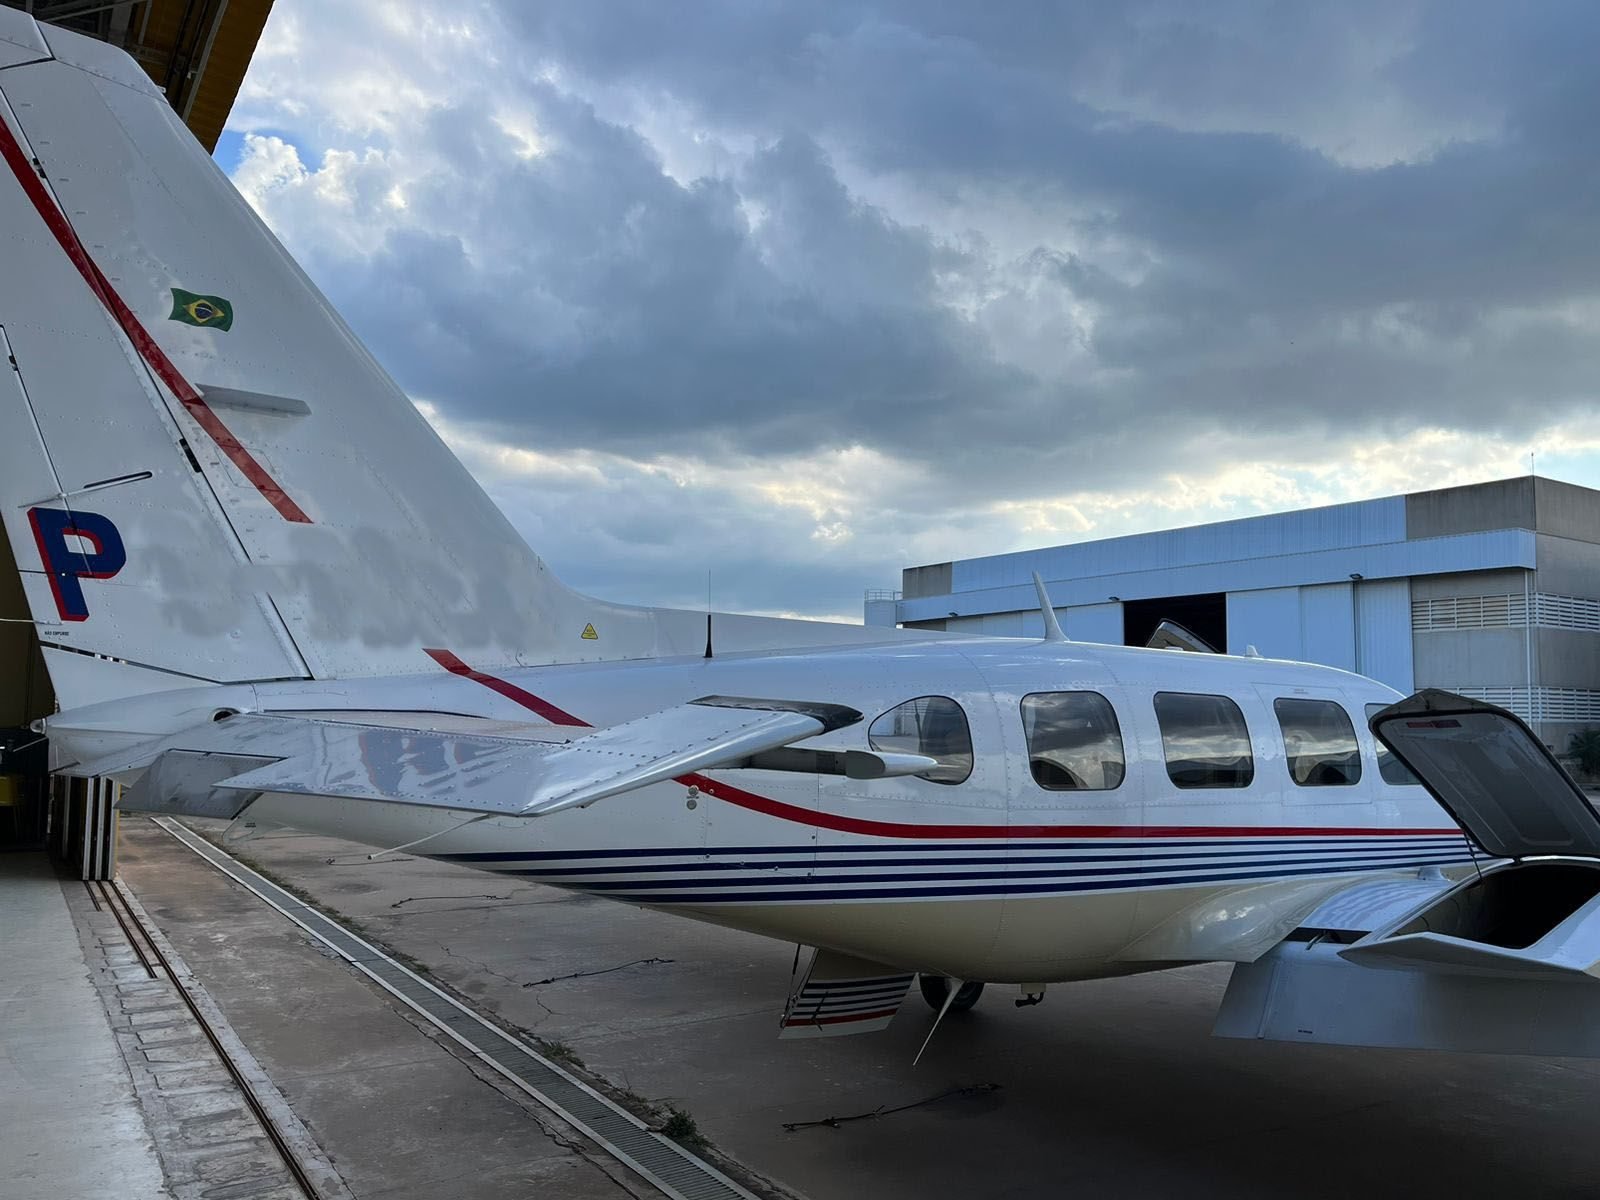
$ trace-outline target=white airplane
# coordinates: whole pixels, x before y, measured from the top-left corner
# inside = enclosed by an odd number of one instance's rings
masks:
[[[884,1027],[918,977],[940,1013],[971,1005],[984,982],[1014,984],[1029,1003],[1050,984],[1211,961],[1237,963],[1217,1026],[1224,1035],[1469,1050],[1600,1055],[1600,821],[1550,755],[1510,713],[1435,692],[1405,700],[1371,680],[1311,664],[1067,642],[1040,585],[1043,641],[965,638],[606,604],[567,590],[532,553],[187,132],[142,71],[121,52],[0,8],[0,343],[0,501],[61,712],[43,721],[56,771],[124,782],[123,808],[276,823],[496,871],[815,947],[812,963],[783,1006],[783,1032],[808,1037]]]

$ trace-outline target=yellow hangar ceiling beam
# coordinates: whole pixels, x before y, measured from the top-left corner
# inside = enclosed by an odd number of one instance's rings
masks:
[[[2,0],[7,6],[30,12],[36,19],[88,34],[127,50],[165,91],[169,101],[208,151],[215,148],[271,8],[270,0]]]

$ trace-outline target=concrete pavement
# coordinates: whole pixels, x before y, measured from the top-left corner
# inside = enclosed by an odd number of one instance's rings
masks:
[[[1003,990],[992,988],[973,1014],[942,1029],[919,1067],[911,1064],[930,1017],[914,997],[887,1033],[822,1041],[778,1042],[775,1027],[793,960],[793,946],[417,858],[371,864],[358,846],[284,832],[259,836],[238,848],[249,861],[314,896],[487,1010],[574,1055],[615,1087],[683,1107],[717,1146],[760,1174],[817,1200],[871,1197],[1090,1195],[1255,1197],[1443,1194],[1502,1197],[1508,1185],[1555,1197],[1600,1194],[1600,1150],[1587,1116],[1600,1092],[1600,1064],[1585,1061],[1456,1056],[1228,1041],[1207,1036],[1228,968],[1207,967],[1053,988],[1043,1006],[1018,1011]],[[220,970],[261,953],[260,935],[236,932],[254,902],[243,896],[197,905],[196,874],[216,874],[147,823],[126,822],[123,872],[205,979],[200,945],[238,946],[219,955]],[[324,1028],[324,990],[350,982],[332,962],[329,971],[299,978],[288,993],[257,967],[254,1005],[292,1019],[307,1041],[303,1056],[284,1051],[285,1094],[360,1089],[372,1064]],[[948,1098],[872,1119],[789,1131],[784,1125],[890,1109],[954,1091]],[[419,1105],[433,1080],[410,1080]]]

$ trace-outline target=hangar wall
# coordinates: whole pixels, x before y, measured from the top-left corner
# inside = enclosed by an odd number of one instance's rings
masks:
[[[1402,691],[1412,691],[1415,677],[1411,639],[1409,635],[1410,583],[1408,579],[1351,582],[1228,593],[1229,653],[1245,653],[1250,645],[1266,657],[1316,662],[1368,675]]]
[[[900,594],[876,593],[868,622],[1002,636],[1041,636],[1042,625],[1030,576],[1037,570],[1046,580],[1066,634],[1078,640],[1122,643],[1122,609],[1207,593],[1225,593],[1226,650],[1317,662],[1365,674],[1404,692],[1433,685],[1506,705],[1530,721],[1559,753],[1573,732],[1600,725],[1600,491],[1530,476],[1487,483],[906,569]]]

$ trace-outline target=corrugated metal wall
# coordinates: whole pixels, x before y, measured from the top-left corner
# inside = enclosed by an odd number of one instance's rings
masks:
[[[1358,671],[1406,692],[1413,689],[1413,665],[1409,581],[1401,579],[1229,593],[1228,602],[1230,652],[1241,653],[1251,644],[1264,656],[1314,662]]]
[[[1405,693],[1413,692],[1415,685],[1410,579],[1362,581],[1356,587],[1356,616],[1358,635],[1356,670]]]
[[[1101,604],[1077,606],[1061,610],[1060,617],[1063,631],[1069,638],[1078,641],[1119,645],[1123,643],[1123,616],[1121,603],[1105,603]]]
[[[990,557],[955,561],[951,566],[953,591],[960,592],[1028,583],[1035,569],[1048,580],[1070,579],[1218,563],[1242,562],[1265,557],[1403,541],[1406,535],[1406,510],[1403,496],[1300,511]]]
[[[1299,589],[1291,587],[1232,593],[1227,594],[1227,620],[1230,652],[1244,654],[1251,645],[1264,657],[1302,660],[1304,647],[1301,625]]]
[[[1301,616],[1304,660],[1349,670],[1355,669],[1357,639],[1353,587],[1352,583],[1337,583],[1300,588]]]

